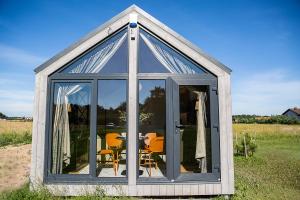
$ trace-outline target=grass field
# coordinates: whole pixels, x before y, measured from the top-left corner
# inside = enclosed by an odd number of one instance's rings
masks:
[[[16,133],[31,132],[32,126],[32,122],[28,121],[16,121],[4,120],[0,120],[0,134],[6,133],[10,133],[12,132]]]
[[[241,137],[243,133],[248,132],[255,138],[258,145],[257,151],[254,156],[247,159],[243,157],[234,157],[235,169],[235,181],[236,193],[233,198],[234,199],[300,199],[300,125],[283,125],[249,124],[236,124],[233,126],[234,130],[234,136]]]
[[[248,133],[255,138],[258,146],[257,151],[254,156],[249,158],[239,157],[234,157],[235,169],[235,194],[231,199],[300,199],[300,125],[282,125],[260,124],[234,124],[233,127],[234,130],[233,137],[240,139],[244,133]],[[37,193],[30,192],[27,184],[25,186],[11,192],[7,192],[0,194],[0,199],[48,199],[53,197],[45,191]],[[31,131],[31,122],[18,122],[0,121],[0,142],[4,134],[24,135],[24,133]],[[13,175],[14,166],[8,163],[4,163],[0,169],[0,175],[7,167],[11,170]],[[79,197],[70,199],[97,199],[89,196],[90,197]],[[100,200],[103,196],[96,198]],[[15,139],[13,144],[17,144]],[[64,198],[54,198],[57,199],[66,199]],[[12,155],[9,152],[7,156]],[[0,163],[3,162],[2,157]],[[222,200],[222,197],[217,198]]]
[[[3,146],[19,144],[27,144],[31,143],[31,136],[32,122],[16,121],[0,120],[0,147]]]

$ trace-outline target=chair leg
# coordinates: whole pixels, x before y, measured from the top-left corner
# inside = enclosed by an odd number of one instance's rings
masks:
[[[151,171],[152,165],[151,156],[151,152],[149,155],[149,161],[148,159],[149,164],[150,176],[151,178],[152,174],[152,169]]]
[[[115,175],[116,177],[116,166],[115,155],[116,154],[112,153],[112,157],[113,169]]]
[[[118,172],[119,166],[119,155],[117,150],[116,164],[118,166],[116,168]]]
[[[117,167],[117,163],[116,162],[118,161],[115,161],[114,164],[114,172],[116,177],[117,175],[117,169],[118,171]]]
[[[140,170],[141,162],[141,150],[139,150],[139,168]]]

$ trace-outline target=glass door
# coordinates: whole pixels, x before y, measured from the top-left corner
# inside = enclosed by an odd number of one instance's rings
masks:
[[[218,180],[220,175],[219,170],[219,153],[218,108],[216,82],[212,81],[190,80],[178,80],[173,82],[173,102],[174,124],[174,148],[174,161],[174,179],[180,181],[201,181]]]
[[[138,174],[139,178],[158,179],[163,179],[167,176],[166,171],[167,167],[166,138],[167,140],[166,129],[166,81],[161,79],[162,80],[139,80],[139,104],[138,137],[138,163],[139,169]]]

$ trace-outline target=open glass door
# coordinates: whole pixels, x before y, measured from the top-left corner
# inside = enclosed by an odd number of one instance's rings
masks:
[[[182,79],[173,81],[173,101],[174,123],[174,147],[179,147],[174,149],[174,177],[176,181],[217,181],[220,179],[219,150],[219,139],[218,106],[216,81],[199,80],[183,80]]]

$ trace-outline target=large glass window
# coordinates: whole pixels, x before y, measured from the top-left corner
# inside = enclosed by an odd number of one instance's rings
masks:
[[[127,124],[127,88],[127,80],[98,80],[98,93],[97,116],[97,177],[126,177],[126,158]]]
[[[165,80],[140,80],[139,83],[139,131],[138,135],[139,147],[139,173],[140,177],[162,177],[166,176],[166,109],[166,101]]]
[[[99,44],[94,48],[89,51],[77,59],[64,69],[61,73],[99,73],[103,74],[112,73],[128,73],[128,47],[127,32],[127,28],[118,33]]]
[[[149,32],[140,27],[138,41],[138,74],[129,77],[124,73],[128,73],[128,50],[129,44],[127,27],[113,34],[71,62],[65,67],[50,76],[52,97],[50,103],[51,112],[48,116],[51,120],[50,132],[51,144],[47,142],[46,149],[50,148],[47,173],[51,174],[49,180],[57,179],[79,180],[83,177],[93,181],[98,177],[99,181],[113,181],[117,177],[120,182],[125,182],[128,174],[128,167],[137,164],[138,181],[142,182],[149,181],[191,181],[204,180],[211,175],[203,173],[218,173],[219,167],[218,105],[217,94],[210,91],[216,86],[217,80],[203,68],[165,42]],[[128,132],[128,115],[136,113],[127,113],[127,107],[138,112],[130,127],[137,126],[137,132]],[[137,148],[135,152],[127,152],[128,135],[132,136],[132,134],[136,134],[136,141],[129,141]],[[128,163],[128,154],[133,154],[137,156],[137,162]],[[137,91],[136,104],[127,105],[127,99],[135,97]],[[127,81],[130,77],[138,80],[138,89],[134,81]],[[194,74],[190,80],[186,78],[188,74]],[[62,176],[58,174],[73,174],[66,176]],[[85,174],[85,176],[72,175],[74,174]],[[205,81],[199,79],[205,76]],[[60,73],[67,73],[70,75],[64,75]],[[68,80],[60,80],[67,77]]]
[[[51,172],[54,174],[89,174],[89,154],[90,122],[91,88],[91,83],[54,83],[54,97],[52,109],[53,122],[52,125],[52,141]]]
[[[194,86],[180,85],[179,89],[180,101],[180,123],[183,127],[180,131],[180,173],[184,174],[189,173],[211,173],[211,139],[210,120],[209,98],[208,91],[208,86]]]
[[[201,74],[206,73],[202,66],[198,65],[176,50],[172,48],[154,36],[140,28],[139,37],[139,53],[138,57],[139,63],[139,70],[138,68],[139,73],[164,73],[187,74]]]

